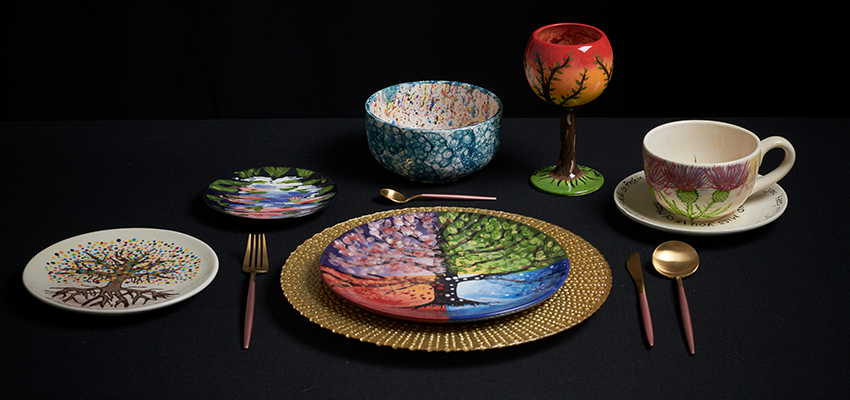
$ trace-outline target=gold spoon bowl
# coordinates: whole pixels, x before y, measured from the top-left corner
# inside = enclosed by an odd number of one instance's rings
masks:
[[[669,241],[663,243],[656,248],[652,255],[652,263],[656,270],[661,274],[667,277],[675,279],[677,284],[682,320],[690,354],[693,355],[695,351],[694,346],[693,331],[689,309],[683,285],[682,278],[689,276],[695,272],[699,266],[699,257],[695,249],[686,243],[679,241]]]

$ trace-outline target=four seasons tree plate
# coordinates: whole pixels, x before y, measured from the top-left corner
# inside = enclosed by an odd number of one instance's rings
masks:
[[[509,218],[472,212],[450,211],[427,211],[402,214],[379,219],[354,227],[332,241],[321,256],[320,268],[324,282],[338,295],[364,309],[388,317],[411,321],[433,323],[451,323],[487,320],[519,312],[540,303],[558,290],[568,276],[570,264],[564,249],[555,239],[535,228]]]
[[[334,182],[320,173],[308,169],[285,167],[263,167],[249,169],[235,172],[210,184],[204,194],[205,201],[211,208],[229,215],[255,219],[277,219],[301,217],[317,212],[331,204],[337,194]]]
[[[26,266],[23,273],[23,285],[36,298],[50,305],[70,311],[95,314],[122,314],[149,311],[178,303],[193,296],[205,288],[214,278],[218,270],[218,258],[214,251],[204,242],[185,234],[167,230],[143,228],[130,228],[98,231],[77,236],[61,241],[41,251]]]

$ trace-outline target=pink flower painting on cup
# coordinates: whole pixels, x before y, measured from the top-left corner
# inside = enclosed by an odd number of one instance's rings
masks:
[[[733,164],[725,166],[715,166],[706,170],[706,176],[712,187],[717,190],[728,192],[741,186],[746,183],[750,173],[750,162],[742,164]]]
[[[669,187],[676,187],[679,191],[692,192],[702,187],[707,183],[707,179],[703,169],[694,165],[674,164],[670,164],[664,170]]]
[[[660,215],[667,213],[663,218],[673,217],[691,224],[718,221],[722,224],[735,220],[737,215],[746,211],[745,204],[750,196],[765,192],[789,172],[796,158],[796,152],[788,140],[779,136],[772,136],[762,140],[753,132],[728,123],[706,120],[683,120],[663,124],[652,129],[644,136],[642,150],[645,177]],[[771,149],[780,149],[786,154],[780,165],[763,175],[759,174],[762,157]]]
[[[730,208],[734,202],[728,201],[733,191],[748,194],[747,186],[751,185],[750,178],[756,172],[751,169],[754,164],[750,161],[725,165],[704,165],[675,163],[658,158],[644,151],[645,158],[644,168],[647,182],[658,201],[664,201],[671,211],[692,221],[699,219],[712,219],[724,215]],[[699,200],[708,195],[708,200]]]

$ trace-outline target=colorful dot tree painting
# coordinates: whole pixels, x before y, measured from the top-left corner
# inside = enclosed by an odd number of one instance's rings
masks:
[[[516,308],[535,304],[558,289],[566,277],[569,266],[565,251],[553,238],[530,226],[505,218],[483,214],[459,212],[420,212],[388,217],[352,229],[331,243],[322,256],[321,265],[323,277],[336,293],[368,309],[390,316],[430,322],[452,322],[478,319]]]
[[[58,285],[47,290],[48,294],[56,301],[86,308],[127,308],[167,299],[178,294],[162,287],[175,285],[192,280],[200,270],[201,259],[191,251],[164,241],[132,238],[127,240],[118,238],[108,241],[94,241],[79,244],[73,248],[55,253],[45,267],[50,281]]]

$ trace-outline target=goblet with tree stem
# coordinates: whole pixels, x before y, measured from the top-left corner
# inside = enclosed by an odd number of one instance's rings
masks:
[[[595,169],[577,165],[575,148],[576,136],[576,107],[589,103],[598,97],[609,84],[613,70],[613,51],[607,36],[600,30],[588,25],[573,23],[560,23],[541,27],[532,34],[525,49],[524,58],[525,73],[528,83],[538,97],[551,104],[558,106],[561,116],[561,148],[558,164],[536,170],[531,177],[531,183],[537,189],[545,193],[569,196],[584,195],[598,190],[604,182],[603,176]]]

